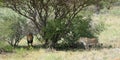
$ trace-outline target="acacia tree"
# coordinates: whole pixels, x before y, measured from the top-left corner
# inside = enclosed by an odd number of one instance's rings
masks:
[[[7,7],[13,10],[19,14],[20,14],[25,17],[32,21],[36,27],[39,32],[39,33],[42,37],[44,41],[45,39],[45,44],[49,43],[48,42],[48,40],[51,40],[52,43],[51,46],[55,46],[55,44],[60,38],[64,36],[71,31],[69,31],[69,30],[71,23],[71,22],[76,16],[83,8],[93,4],[96,4],[100,2],[102,0],[3,0],[3,6],[4,4],[6,8]],[[52,37],[48,38],[45,37],[48,35],[48,34],[45,29],[49,24],[48,21],[52,21],[56,23],[56,21],[60,21],[60,23],[64,21],[64,31],[63,29],[61,33],[61,30],[60,33],[53,34]],[[57,28],[56,29],[57,31]]]

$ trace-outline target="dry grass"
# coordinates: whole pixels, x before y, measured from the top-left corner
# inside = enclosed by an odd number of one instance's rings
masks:
[[[102,43],[106,44],[110,43],[108,44],[111,45],[114,47],[120,47],[120,17],[116,16],[104,15],[101,16],[103,17],[104,16],[105,21],[104,19],[104,21],[107,27],[107,29],[102,32],[99,37],[99,39]]]
[[[96,15],[93,17],[94,21],[95,22],[99,22],[97,21],[101,22],[101,21],[105,23],[105,25],[106,29],[99,35],[99,41],[105,45],[112,45],[114,47],[120,47],[120,7],[118,6],[119,7],[115,7],[109,11],[108,10],[109,13],[102,14],[98,15]]]
[[[116,49],[106,49],[98,50],[84,51],[74,51],[76,52],[70,51],[63,51],[49,52],[45,52],[45,50],[43,49],[41,49],[37,51],[25,52],[22,54],[19,53],[15,54],[16,53],[10,54],[0,55],[0,60],[119,60],[120,58],[120,49],[118,48],[114,48]]]

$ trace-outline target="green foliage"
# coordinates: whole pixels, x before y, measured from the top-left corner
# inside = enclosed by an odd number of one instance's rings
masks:
[[[25,22],[25,18],[17,14],[11,10],[7,8],[0,8],[1,17],[0,15],[1,18],[0,21],[1,19],[0,24],[0,30],[1,28],[0,33],[1,31],[0,36],[5,38],[5,40],[6,40],[12,45],[16,44],[14,43],[18,41],[22,38],[22,27],[24,26]],[[4,11],[3,12],[3,10],[4,10]],[[7,13],[6,14],[6,12],[7,12]]]
[[[13,47],[7,44],[5,41],[1,40],[0,43],[0,49],[4,51],[2,52],[12,52],[13,51]]]
[[[97,24],[92,25],[90,25],[94,23],[92,20],[90,15],[93,13],[87,14],[88,11],[84,11],[82,12],[81,12],[78,16],[73,19],[75,20],[72,20],[70,26],[68,27],[66,27],[66,23],[65,20],[49,20],[47,23],[47,25],[45,29],[44,30],[46,33],[45,38],[49,40],[50,42],[52,41],[59,44],[58,46],[57,44],[57,47],[61,47],[64,48],[68,47],[73,46],[76,41],[81,37],[89,37],[89,38],[93,37],[97,37],[97,34],[98,36],[100,32],[104,30],[105,26],[104,28],[104,22],[101,22]]]
[[[0,0],[0,6],[3,6],[3,0]]]
[[[7,45],[2,39],[0,43],[0,48],[2,48]]]
[[[89,25],[92,19],[89,18],[91,17],[86,17],[78,16],[78,18],[77,16],[73,22],[73,27],[72,31],[74,32],[75,36],[78,36],[81,37],[79,36],[83,37],[81,36],[86,37],[84,36],[88,37],[92,36],[90,31],[89,28],[91,28],[90,25]]]
[[[94,34],[94,36],[98,36],[100,33],[101,32],[104,30],[105,30],[105,23],[103,22],[99,22],[99,23],[94,25],[91,29],[92,34]]]
[[[2,48],[7,52],[13,52],[13,47],[9,45],[5,46]]]
[[[50,46],[54,45],[55,48],[55,45],[53,44],[56,44],[60,39],[66,35],[65,32],[66,31],[65,24],[65,20],[50,20],[48,21],[46,26],[43,30],[45,33],[44,39],[47,40],[48,40],[49,45],[48,43],[49,47]]]
[[[120,7],[119,9],[120,6],[118,6],[118,7],[110,10],[109,12],[111,15],[120,16]]]
[[[98,4],[102,5],[100,6],[104,8],[109,8],[114,5],[114,3],[118,2],[120,0],[100,0],[102,1]]]
[[[90,17],[77,16],[77,18],[76,16],[72,22],[69,32],[64,39],[66,41],[63,41],[63,45],[64,44],[67,46],[73,46],[76,41],[81,37],[94,37],[94,36],[91,32],[90,28],[91,28],[90,24],[92,20]]]
[[[61,20],[50,20],[49,22],[48,20],[47,26],[46,26],[44,31],[46,32],[46,37],[44,38],[51,39],[52,39],[53,36],[57,34],[62,33],[63,30],[64,32],[65,22],[61,22]]]

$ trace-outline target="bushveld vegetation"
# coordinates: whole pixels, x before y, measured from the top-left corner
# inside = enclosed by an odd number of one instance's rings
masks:
[[[119,16],[119,10],[116,10],[120,8],[117,8],[116,6],[119,6],[119,0],[99,0],[92,1],[92,0],[69,0],[69,1],[66,1],[66,0],[59,0],[59,1],[54,0],[24,0],[24,1],[21,1],[21,0],[10,0],[10,1],[6,0],[1,0],[1,8],[0,9],[0,41],[2,42],[0,44],[2,46],[0,47],[0,51],[8,53],[10,52],[12,52],[15,57],[12,57],[12,58],[17,58],[19,56],[18,60],[21,59],[21,57],[29,57],[35,54],[36,55],[36,57],[34,55],[33,58],[40,59],[37,57],[39,54],[37,55],[37,53],[43,54],[39,56],[42,56],[40,58],[43,58],[43,60],[49,60],[50,58],[51,60],[64,60],[65,57],[64,56],[62,56],[62,54],[68,57],[66,59],[70,59],[68,56],[71,56],[71,59],[72,57],[76,57],[76,55],[75,54],[78,54],[78,56],[81,56],[81,58],[78,58],[78,59],[81,59],[83,55],[85,55],[84,53],[88,53],[88,55],[94,54],[94,51],[96,55],[100,55],[100,51],[102,51],[103,53],[101,53],[101,54],[104,54],[104,51],[111,51],[112,49],[109,50],[103,49],[104,50],[96,51],[96,50],[94,50],[90,52],[79,49],[78,49],[80,47],[78,44],[76,44],[77,41],[80,37],[98,38],[99,42],[104,44],[103,44],[106,47],[113,47],[116,46],[119,47],[119,44],[115,45],[116,42],[113,43],[111,41],[108,41],[110,39],[109,35],[111,35],[111,39],[113,35],[116,34],[116,32],[113,32],[114,34],[112,35],[112,33],[109,32],[110,30],[108,30],[114,28],[114,26],[118,26],[117,23],[120,24],[115,22],[115,25],[112,25],[114,21],[111,22],[109,21],[110,23],[107,23],[108,21],[105,21],[106,19],[109,20],[114,19],[114,18],[112,18],[110,19],[111,16],[114,16],[115,17],[115,21],[118,21],[118,20],[116,20],[117,17],[116,16]],[[32,32],[34,35],[34,42],[33,43],[34,46],[29,48],[29,51],[27,46],[26,36],[29,32]],[[47,50],[44,50],[48,48],[52,48],[58,50],[56,53],[52,53],[50,52],[50,54],[49,53],[45,53]],[[64,50],[67,50],[66,53],[64,52],[58,52],[60,50],[62,49],[64,51]],[[116,9],[112,9],[113,6],[115,6],[116,7]],[[102,58],[106,60],[108,57]],[[79,55],[78,53],[83,54],[83,55]],[[106,18],[106,14],[109,18]],[[61,55],[57,56],[57,53]],[[8,54],[8,57],[11,57],[9,54]],[[93,60],[96,60],[96,58],[93,58]],[[110,26],[113,26],[113,27],[109,28]],[[110,14],[110,15],[107,15],[107,14]],[[118,38],[115,38],[115,39],[118,39]],[[17,55],[17,54],[20,54],[20,55]],[[47,56],[46,58],[44,56]],[[92,57],[89,58],[92,59]],[[69,52],[68,54],[67,51]],[[118,31],[118,29],[116,31]],[[29,54],[31,52],[31,54]],[[24,60],[26,60],[25,58]],[[75,60],[77,60],[76,58]],[[105,34],[105,35],[102,34]],[[73,52],[76,51],[76,52]],[[117,56],[117,55],[114,55]],[[32,60],[32,57],[31,57]],[[109,55],[109,54],[107,53]],[[88,56],[87,57],[88,58]]]

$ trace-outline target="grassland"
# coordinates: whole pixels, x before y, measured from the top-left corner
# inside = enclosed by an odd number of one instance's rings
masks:
[[[0,60],[120,60],[120,49],[119,48],[116,48],[112,49],[106,49],[98,50],[84,51],[60,51],[50,52],[46,52],[44,51],[46,50],[42,49],[35,51],[24,51],[22,52],[20,51],[16,53],[12,53],[11,55],[11,53],[2,55],[0,55]]]
[[[116,7],[112,8],[109,12],[108,10],[107,13],[104,13],[106,10],[105,11],[104,9],[102,14],[96,15],[93,16],[94,21],[101,21],[105,23],[105,25],[106,29],[102,32],[101,32],[99,36],[99,40],[102,44],[103,43],[104,46],[108,46],[110,45],[114,47],[112,48],[105,48],[97,50],[93,50],[95,49],[89,51],[85,50],[78,50],[80,49],[73,51],[69,51],[71,50],[65,51],[58,51],[50,52],[46,52],[46,49],[43,48],[37,49],[36,50],[31,48],[30,50],[25,49],[23,48],[15,49],[15,52],[11,53],[6,53],[0,54],[0,60],[120,60],[120,7]],[[25,39],[25,38],[18,44],[21,46],[27,46]],[[39,43],[37,42],[37,40],[34,44],[34,45]]]

